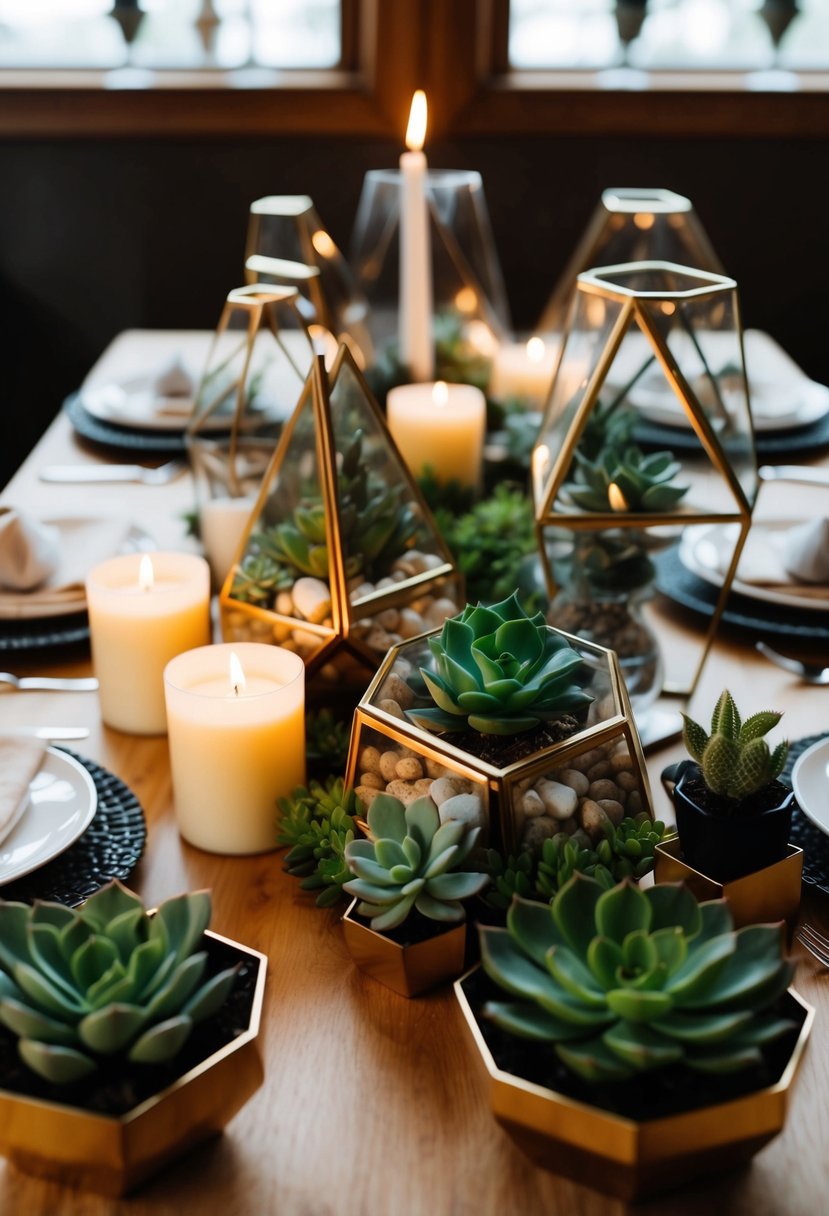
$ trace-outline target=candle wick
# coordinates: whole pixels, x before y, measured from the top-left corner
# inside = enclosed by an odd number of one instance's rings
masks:
[[[238,697],[241,691],[241,687],[239,683],[233,683],[233,691],[235,696]]]

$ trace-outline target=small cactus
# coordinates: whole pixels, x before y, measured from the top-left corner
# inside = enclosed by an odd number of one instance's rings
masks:
[[[721,695],[712,715],[710,736],[700,725],[684,714],[683,738],[690,756],[699,764],[705,784],[711,792],[739,802],[774,782],[783,770],[788,752],[788,742],[781,742],[772,752],[763,737],[779,723],[782,714],[771,711],[760,711],[743,722],[731,695],[726,689]]]

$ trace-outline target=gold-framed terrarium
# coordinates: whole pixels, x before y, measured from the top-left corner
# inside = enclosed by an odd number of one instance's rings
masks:
[[[299,295],[293,287],[246,286],[232,289],[225,302],[184,437],[194,477],[199,533],[216,587],[220,587],[231,564],[245,524],[285,419],[293,412],[315,357],[313,342],[298,305]]]
[[[606,821],[618,824],[623,817],[645,814],[653,818],[651,791],[640,742],[617,659],[614,652],[550,628],[556,647],[572,647],[577,656],[577,683],[588,694],[579,710],[557,716],[542,729],[506,735],[483,734],[474,729],[455,734],[422,726],[433,700],[426,682],[439,668],[432,642],[442,633],[441,629],[392,647],[355,711],[345,778],[366,809],[378,794],[387,793],[406,803],[428,794],[440,808],[451,799],[451,817],[483,828],[482,838],[507,854],[541,846],[545,838],[582,829],[594,840],[602,838]]]
[[[552,604],[550,620],[619,651],[636,710],[657,696],[662,683],[661,661],[651,645],[661,626],[653,612],[631,626],[630,612],[662,586],[693,574],[699,544],[714,546],[717,563],[706,580],[717,588],[706,635],[692,668],[673,665],[685,659],[687,648],[674,646],[666,656],[664,691],[685,694],[695,687],[726,602],[750,524],[758,486],[754,440],[745,371],[736,282],[726,277],[665,262],[642,262],[599,268],[580,275],[552,389],[532,459],[532,489],[539,551]],[[627,654],[621,635],[634,639]]]
[[[537,333],[563,332],[579,275],[592,267],[652,260],[661,260],[719,274],[725,273],[689,198],[664,188],[609,188],[604,190],[585,230],[559,279],[535,329]]]
[[[390,645],[434,627],[459,610],[461,581],[428,508],[397,449],[349,348],[342,344],[330,372],[318,356],[265,475],[219,600],[224,640],[276,643],[299,654],[306,663],[309,694],[361,694]]]

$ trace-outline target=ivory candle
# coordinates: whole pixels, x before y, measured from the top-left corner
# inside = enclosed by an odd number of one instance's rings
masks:
[[[208,564],[201,557],[176,553],[155,553],[151,555],[129,554],[110,559],[90,570],[86,585],[93,663],[98,680],[102,719],[107,725],[131,734],[163,734],[166,730],[163,672],[166,665],[176,654],[210,642],[210,574]]]
[[[210,566],[215,586],[220,588],[230,570],[255,503],[255,499],[250,496],[236,497],[216,497],[205,502],[199,513],[200,535],[205,554]]]
[[[483,393],[472,385],[448,384],[439,381],[434,384],[418,384],[398,386],[389,391],[387,399],[387,419],[390,432],[414,476],[421,476],[428,466],[440,482],[456,480],[467,486],[479,488],[482,475],[483,447],[486,417],[486,403]]]
[[[260,853],[276,848],[276,800],[305,782],[304,688],[305,668],[301,658],[289,651],[269,645],[236,643],[199,648],[178,656],[169,663],[164,674],[175,812],[182,837],[205,851],[228,854]]]
[[[545,406],[552,382],[557,354],[557,346],[538,337],[531,337],[527,343],[506,343],[497,350],[494,358],[489,388],[490,396],[499,401],[517,399],[525,403],[527,410],[541,410]]]
[[[434,370],[434,357],[432,327],[432,267],[428,201],[426,192],[427,160],[423,150],[427,119],[426,95],[419,89],[413,96],[406,138],[408,151],[400,156],[399,311],[399,355],[401,364],[408,369],[414,382],[430,381]]]

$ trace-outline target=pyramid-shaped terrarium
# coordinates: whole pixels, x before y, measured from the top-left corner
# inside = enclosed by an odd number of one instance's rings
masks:
[[[684,693],[695,685],[722,612],[748,530],[757,489],[756,459],[744,367],[736,284],[731,279],[667,263],[649,262],[607,267],[580,275],[556,375],[533,457],[532,482],[537,533],[556,624],[615,649],[630,666],[624,671],[636,706],[634,679],[652,677],[658,663],[641,652],[640,623],[630,621],[628,609],[657,585],[679,588],[692,574],[705,586],[711,623],[694,669],[672,667],[678,659],[685,660],[687,648],[671,647],[665,690]]]
[[[306,663],[310,694],[361,694],[390,646],[434,628],[460,609],[460,580],[424,500],[401,458],[349,349],[341,346],[330,374],[319,357],[266,473],[235,564],[220,594],[224,640],[273,642],[298,653]]]
[[[642,751],[616,656],[612,652],[548,626],[540,613],[530,619],[515,596],[497,605],[468,607],[439,630],[393,647],[356,709],[346,777],[366,808],[379,793],[388,793],[407,803],[428,793],[438,805],[442,817],[483,825],[486,839],[508,853],[541,845],[545,838],[582,829],[598,842],[607,823],[642,814],[652,817],[651,796]]]

